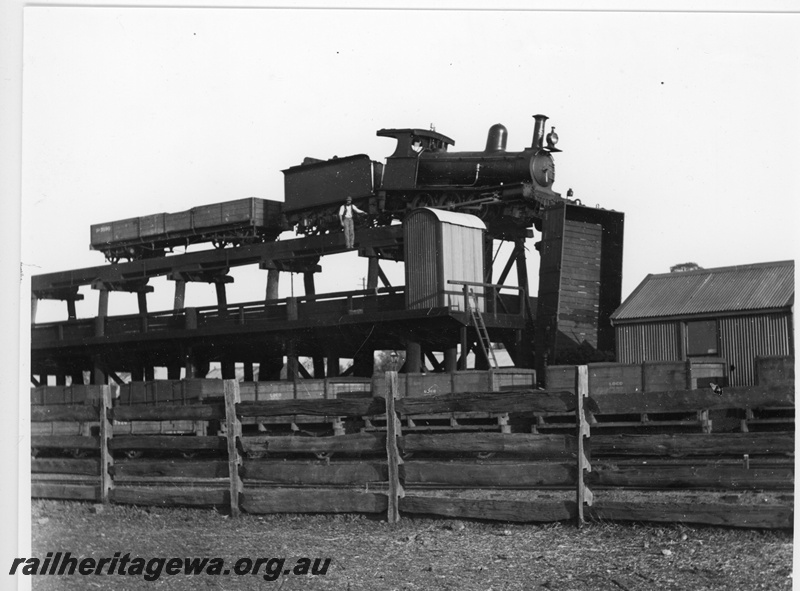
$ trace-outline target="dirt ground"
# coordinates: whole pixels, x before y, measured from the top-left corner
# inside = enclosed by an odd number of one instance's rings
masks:
[[[34,501],[32,509],[33,555],[44,558],[48,552],[70,552],[73,556],[97,558],[130,555],[129,571],[137,558],[223,558],[229,574],[166,574],[165,568],[157,579],[148,581],[143,574],[32,575],[33,590],[83,589],[268,589],[403,590],[407,591],[449,589],[490,591],[526,589],[603,591],[608,590],[724,590],[792,589],[793,533],[787,530],[767,531],[700,527],[597,523],[578,529],[572,524],[529,525],[439,519],[427,517],[403,517],[398,525],[389,525],[382,519],[353,515],[243,515],[235,520],[213,509],[109,507],[77,502]],[[259,559],[285,559],[285,563],[263,560],[259,572],[237,575],[234,566],[245,571]],[[319,559],[315,576],[301,558]],[[264,580],[267,571],[276,573],[273,581]],[[324,558],[332,559],[325,571]],[[298,575],[291,571],[299,564]]]

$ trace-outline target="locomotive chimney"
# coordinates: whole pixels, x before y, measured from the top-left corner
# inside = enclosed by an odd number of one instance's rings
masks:
[[[534,116],[535,123],[531,148],[538,149],[542,149],[544,145],[544,137],[545,123],[549,117],[539,114]]]
[[[498,123],[494,125],[489,129],[485,152],[489,153],[505,151],[507,143],[508,134],[507,129],[504,125]]]

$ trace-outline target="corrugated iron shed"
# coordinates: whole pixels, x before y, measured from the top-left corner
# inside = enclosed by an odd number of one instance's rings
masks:
[[[648,275],[642,282],[611,316],[612,323],[616,324],[652,318],[677,318],[697,315],[775,310],[786,309],[793,305],[794,295],[794,261],[774,262],[681,272]]]

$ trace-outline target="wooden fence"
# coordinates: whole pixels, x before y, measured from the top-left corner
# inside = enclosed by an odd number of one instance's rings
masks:
[[[96,387],[82,403],[32,405],[32,422],[94,425],[77,433],[32,436],[32,447],[42,449],[100,450],[99,458],[33,458],[32,496],[144,505],[229,506],[231,513],[379,513],[393,523],[404,513],[523,522],[582,521],[589,520],[692,522],[749,527],[792,527],[793,513],[789,506],[731,505],[627,503],[603,501],[604,492],[627,488],[647,489],[792,490],[794,433],[696,433],[627,435],[591,434],[595,413],[623,411],[645,412],[752,407],[794,407],[794,385],[725,389],[720,395],[709,389],[629,395],[589,396],[587,367],[577,367],[574,393],[528,390],[437,395],[424,398],[397,398],[397,375],[389,372],[385,397],[293,400],[241,401],[238,381],[223,380],[224,398],[216,403],[149,406],[114,406],[113,386]],[[398,417],[458,412],[506,413],[515,417],[568,414],[574,417],[570,433],[402,433]],[[355,433],[330,437],[242,436],[243,419],[308,415],[324,418],[387,415],[386,431]],[[201,435],[114,435],[114,426],[139,421],[182,421],[208,421],[221,427],[216,433]],[[216,452],[185,459],[172,456],[114,461],[114,455],[129,450],[182,452]],[[464,489],[513,489],[518,500],[468,498]],[[450,496],[430,496],[431,491],[446,489]],[[500,454],[477,462],[475,455]]]

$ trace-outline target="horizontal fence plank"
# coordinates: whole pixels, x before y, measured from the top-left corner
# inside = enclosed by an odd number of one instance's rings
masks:
[[[191,405],[167,405],[147,406],[143,405],[121,406],[113,408],[113,419],[121,421],[154,420],[205,420],[224,419],[225,415],[224,405],[218,404],[195,404]]]
[[[247,482],[260,481],[288,485],[304,485],[313,486],[336,485],[362,485],[369,482],[385,482],[388,477],[387,468],[385,464],[374,462],[340,463],[330,464],[299,462],[279,462],[264,460],[245,460],[243,467],[242,477]]]
[[[176,436],[158,435],[152,436],[140,435],[119,436],[110,440],[109,445],[112,450],[173,450],[177,451],[194,450],[227,450],[227,442],[224,437],[212,436]]]
[[[90,422],[99,420],[100,407],[83,404],[75,404],[73,405],[63,405],[31,406],[31,422]]]
[[[99,459],[78,459],[56,458],[36,458],[31,461],[31,473],[40,474],[48,473],[51,474],[65,474],[82,475],[99,476],[100,472],[100,466]]]
[[[702,504],[694,503],[647,503],[599,502],[596,496],[594,505],[585,509],[587,518],[597,521],[628,521],[682,523],[689,523],[749,528],[765,528],[774,529],[791,528],[793,524],[793,511],[791,507],[747,505]]]
[[[409,434],[398,438],[398,444],[404,452],[417,452],[422,451],[464,453],[495,452],[526,454],[532,459],[548,459],[555,460],[575,457],[577,450],[577,438],[571,435],[549,435],[516,433],[512,434],[498,433],[446,433],[444,434]]]
[[[425,397],[397,399],[395,411],[402,415],[414,415],[434,413],[467,412],[531,413],[536,412],[571,412],[576,408],[575,396],[568,392],[549,392],[541,390],[516,390],[501,392],[474,392],[436,395]],[[371,416],[385,414],[385,401],[382,397],[369,399],[345,399],[283,400],[252,402],[243,402],[237,405],[237,414],[241,417],[292,415],[299,414],[322,416]]]
[[[588,486],[622,487],[664,489],[674,488],[689,489],[703,488],[724,489],[777,490],[789,490],[794,488],[794,469],[777,467],[749,469],[739,466],[710,466],[706,465],[688,466],[637,466],[611,467],[594,464],[592,472],[584,476]]]
[[[541,502],[534,501],[480,500],[438,497],[406,496],[400,499],[400,511],[406,513],[438,515],[442,516],[517,522],[550,522],[572,520],[577,516],[577,504],[571,501],[561,502],[557,501]]]
[[[571,412],[575,410],[576,404],[575,395],[568,392],[550,392],[542,390],[517,390],[501,392],[479,392],[437,395],[421,398],[401,398],[396,401],[396,412],[402,415],[413,415],[433,413],[462,412],[530,413],[539,412]]]
[[[592,456],[626,455],[635,456],[733,456],[747,454],[753,455],[784,454],[794,453],[794,433],[772,433],[764,432],[760,433],[658,434],[643,435],[633,434],[609,435],[593,435],[590,440]]]
[[[385,402],[383,398],[349,399],[317,399],[261,401],[255,402],[242,402],[237,405],[237,413],[238,417],[281,416],[300,414],[318,416],[360,416],[380,414],[385,413]]]
[[[410,461],[401,466],[401,479],[405,476],[405,486],[417,484],[435,484],[445,486],[498,487],[519,487],[574,486],[577,481],[577,466],[573,464],[545,463],[483,463],[479,464],[463,462],[424,462]]]
[[[110,491],[110,499],[116,504],[129,504],[147,506],[198,506],[229,505],[229,493],[227,489],[205,489],[197,487],[189,488],[165,487],[146,487],[120,486]]]
[[[112,467],[112,472],[116,478],[137,477],[196,478],[200,479],[217,478],[227,478],[229,474],[227,461],[215,460],[200,461],[196,460],[187,461],[177,460],[150,460],[117,461]]]
[[[100,498],[100,485],[59,484],[31,482],[31,498],[42,498],[87,501],[98,501]]]
[[[246,489],[241,507],[247,512],[256,514],[277,513],[383,513],[387,511],[388,498],[383,494],[359,492],[355,491],[282,489],[262,490]]]
[[[99,438],[86,436],[68,436],[47,435],[43,436],[31,436],[31,448],[38,449],[64,449],[99,450]]]
[[[300,437],[278,436],[250,436],[244,437],[240,440],[246,453],[297,453],[301,452],[316,453],[357,453],[380,452],[385,451],[385,433],[358,433],[332,437]]]
[[[713,410],[718,409],[776,407],[794,407],[794,386],[788,384],[782,386],[763,386],[729,387],[722,388],[722,394],[717,394],[710,388],[695,390],[682,390],[625,394],[613,394],[589,395],[598,408],[592,412],[610,414],[660,412],[676,412],[703,409]]]

